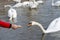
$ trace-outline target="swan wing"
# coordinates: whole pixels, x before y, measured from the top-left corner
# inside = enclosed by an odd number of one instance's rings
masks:
[[[46,33],[50,33],[60,31],[60,18],[57,18],[53,20],[48,27],[46,31]]]

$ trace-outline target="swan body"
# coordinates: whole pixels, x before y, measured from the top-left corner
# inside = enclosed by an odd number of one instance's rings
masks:
[[[17,18],[17,14],[16,10],[12,7],[14,6],[8,5],[3,6],[6,7],[10,7],[10,9],[8,11],[8,16],[10,21],[15,21]]]
[[[8,10],[8,13],[9,21],[16,23],[17,21],[17,13],[15,9],[11,8]]]
[[[58,1],[54,3],[52,1],[52,6],[60,6],[60,1]]]
[[[51,33],[55,32],[60,31],[60,17],[55,19],[50,23],[50,24],[46,30],[45,30],[41,24],[37,22],[33,21],[32,21],[27,25],[31,26],[34,25],[38,25],[44,34],[45,33]]]
[[[17,13],[15,9],[11,8],[8,10],[8,17],[10,17],[9,21],[10,20],[12,20],[12,18],[16,19],[17,17]]]

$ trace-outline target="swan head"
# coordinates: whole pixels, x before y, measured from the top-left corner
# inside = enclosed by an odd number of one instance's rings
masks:
[[[37,25],[38,23],[34,21],[30,21],[28,24],[28,26]]]

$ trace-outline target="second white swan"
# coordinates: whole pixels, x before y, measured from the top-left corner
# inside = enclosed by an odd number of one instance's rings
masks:
[[[17,11],[10,5],[6,5],[3,7],[10,7],[10,10],[9,8],[8,13],[9,21],[11,21],[15,23],[17,22]]]

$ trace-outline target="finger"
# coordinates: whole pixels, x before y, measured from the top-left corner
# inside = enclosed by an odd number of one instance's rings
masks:
[[[23,26],[19,25],[18,24],[18,28],[21,28]]]

